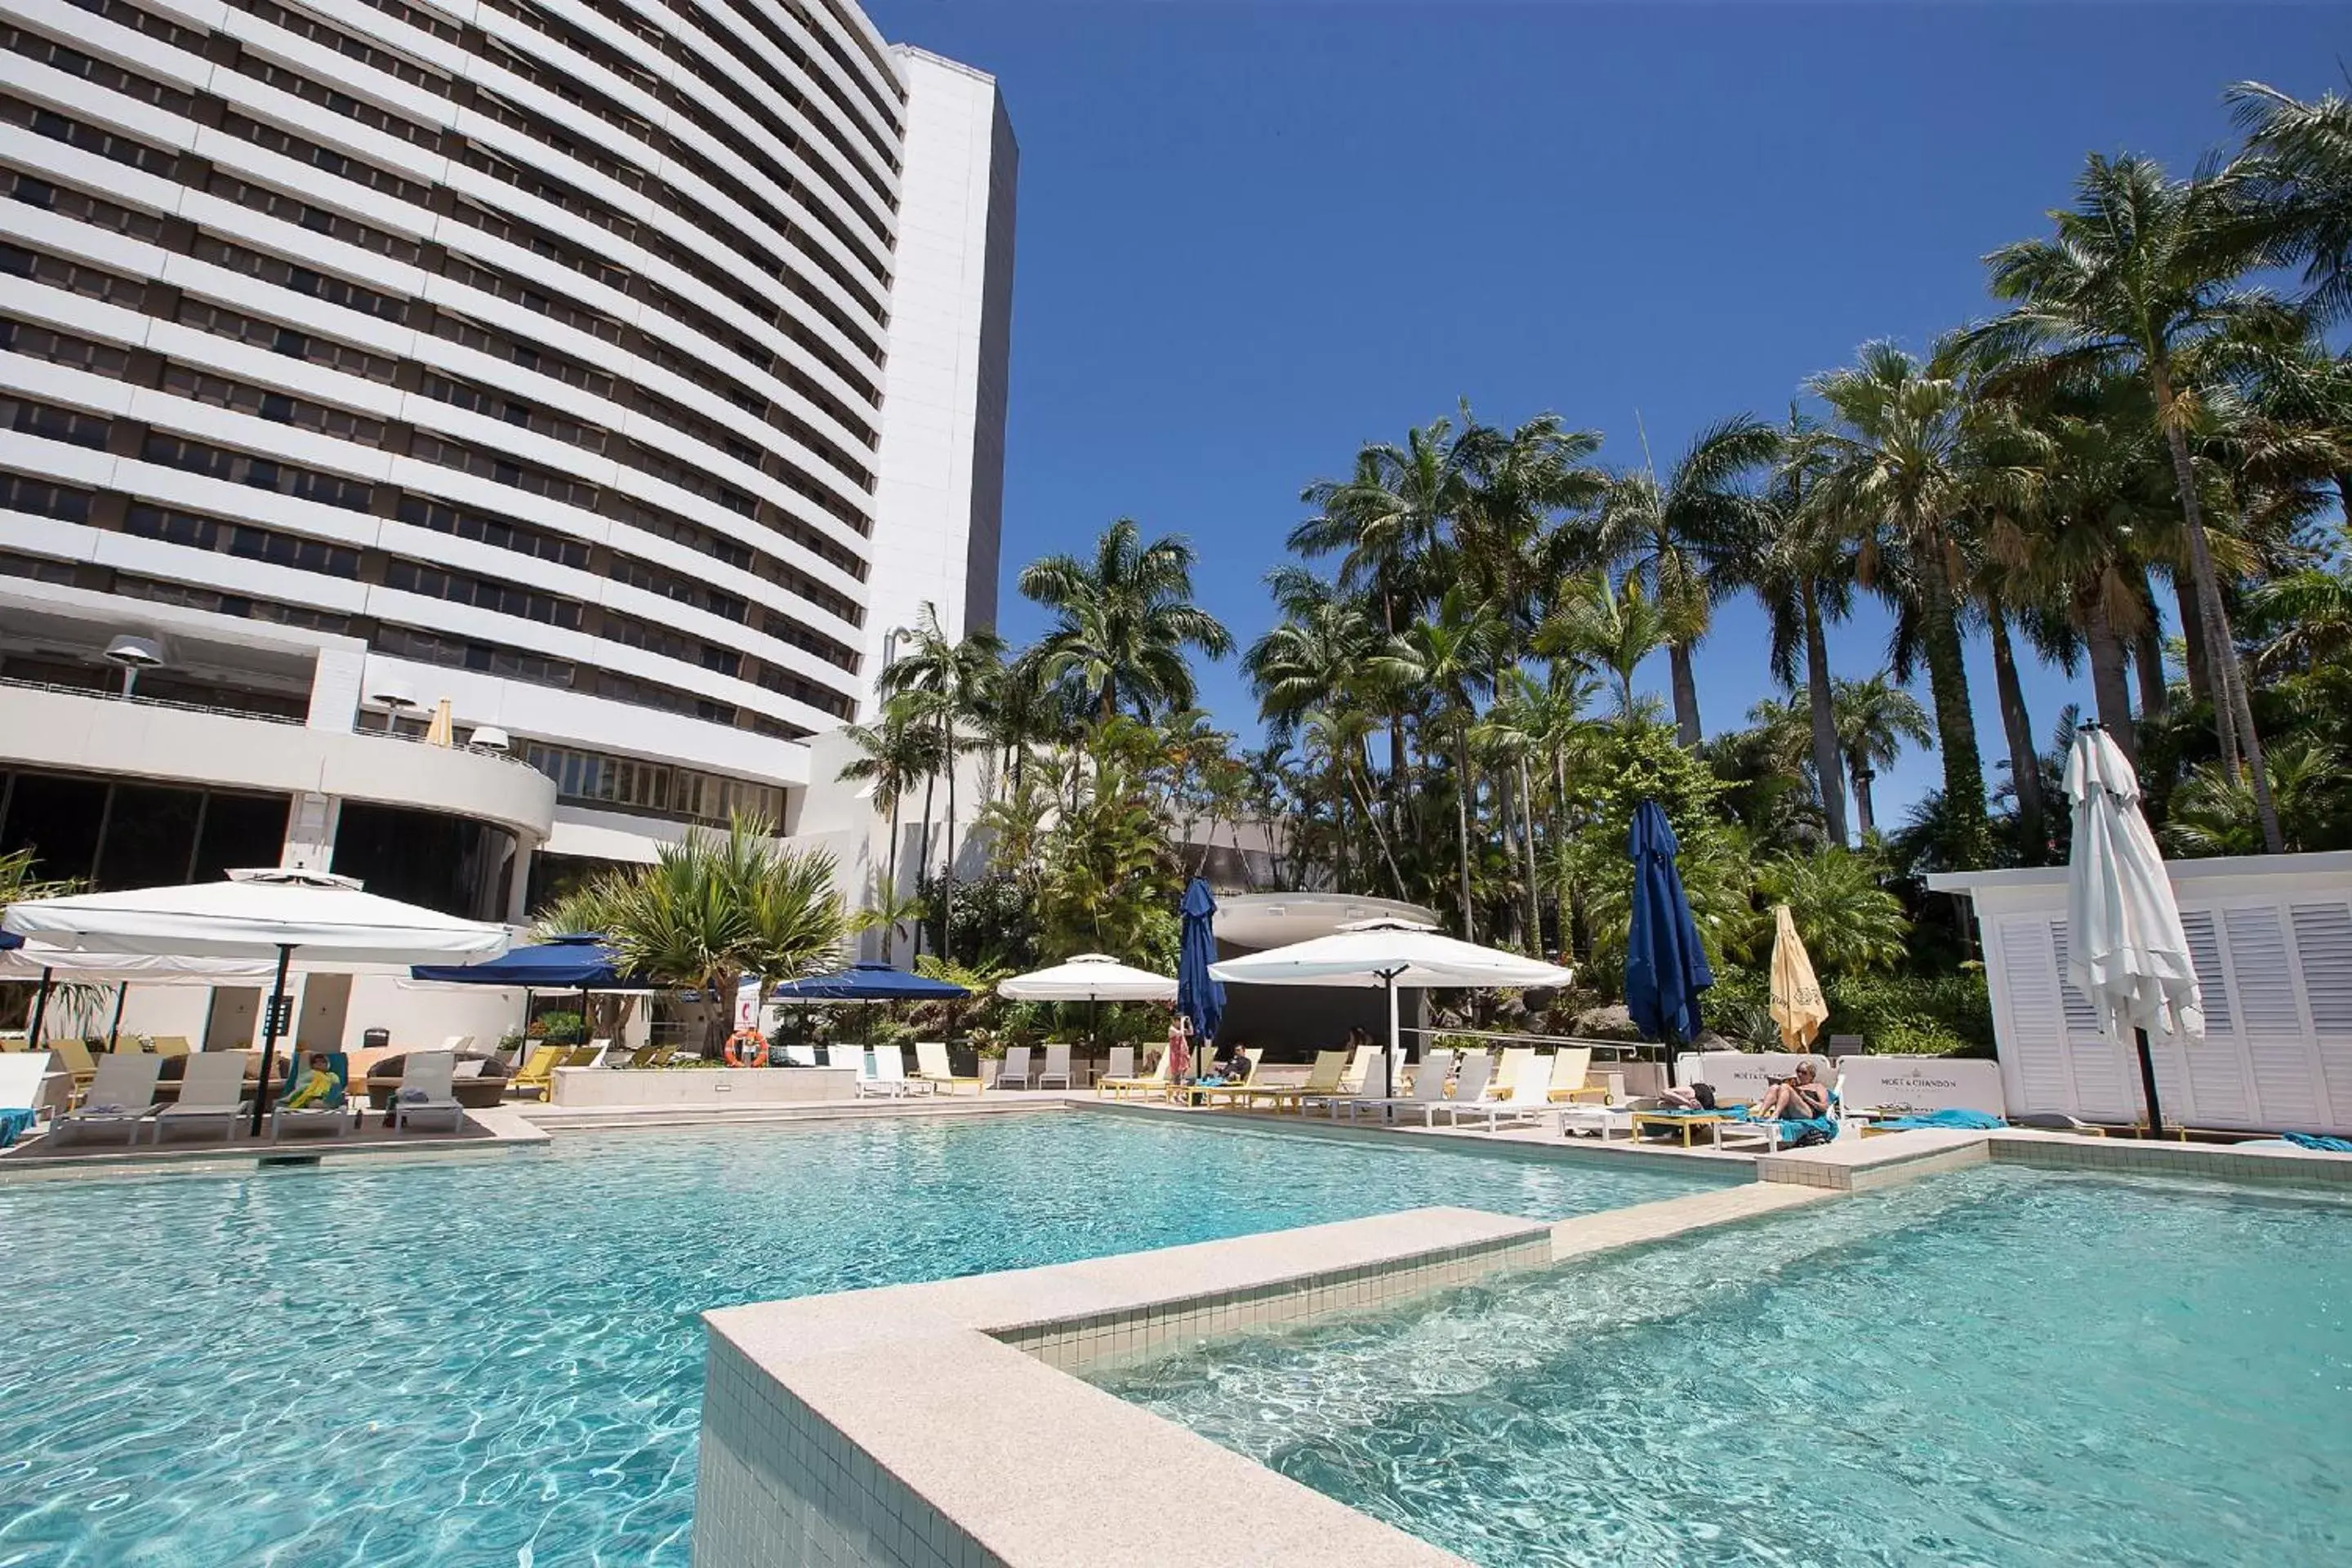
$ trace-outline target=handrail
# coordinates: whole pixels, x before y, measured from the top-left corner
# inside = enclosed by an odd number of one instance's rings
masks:
[[[1610,1051],[1622,1058],[1664,1049],[1654,1042],[1609,1040],[1570,1036],[1556,1036],[1510,1032],[1484,1031],[1464,1028],[1399,1026],[1400,1036],[1446,1037],[1506,1042],[1517,1046],[1564,1046]]]

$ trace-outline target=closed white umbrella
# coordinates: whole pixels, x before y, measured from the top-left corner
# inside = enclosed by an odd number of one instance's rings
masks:
[[[11,904],[0,921],[5,930],[47,947],[94,953],[276,961],[275,985],[264,1030],[263,1091],[255,1098],[254,1131],[261,1130],[275,1042],[282,1028],[288,969],[298,948],[310,966],[477,961],[503,954],[510,940],[504,926],[460,919],[365,892],[354,879],[299,868],[232,870],[225,881],[70,896]]]
[[[1211,974],[1227,984],[1382,987],[1387,990],[1390,1032],[1386,1073],[1392,1074],[1400,1034],[1395,992],[1399,988],[1556,988],[1572,983],[1572,970],[1443,935],[1425,924],[1386,918],[1352,923],[1328,935],[1212,965]]]
[[[1151,1001],[1173,1003],[1180,990],[1176,980],[1125,964],[1108,954],[1078,954],[1060,964],[1001,981],[996,987],[1000,994],[1013,1000],[1052,1002],[1085,1001],[1089,1004],[1089,1036],[1095,1036],[1094,1005],[1102,1001]]]
[[[2067,907],[2067,981],[2092,1002],[2106,1037],[2120,1042],[2128,1029],[2137,1046],[2150,1136],[2161,1135],[2162,1126],[2148,1032],[2188,1039],[2203,1037],[2203,1018],[2194,965],[2168,875],[2141,810],[2139,784],[2131,764],[2100,725],[2081,726],[2069,754],[2063,784],[2073,802]]]

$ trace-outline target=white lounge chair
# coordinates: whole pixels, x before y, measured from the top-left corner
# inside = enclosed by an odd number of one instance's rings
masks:
[[[0,1112],[29,1112],[30,1123],[25,1116],[11,1116],[6,1136],[10,1138],[30,1129],[31,1122],[37,1122],[50,1091],[52,1053],[45,1049],[37,1051],[14,1051],[0,1055]]]
[[[152,1118],[155,1142],[161,1144],[167,1130],[185,1126],[202,1126],[209,1122],[220,1122],[225,1142],[234,1138],[239,1122],[251,1105],[246,1092],[246,1051],[196,1052],[188,1057],[177,1102],[160,1108]]]
[[[1465,1101],[1458,1091],[1455,1100],[1431,1106],[1428,1114],[1432,1121],[1444,1114],[1450,1124],[1458,1127],[1465,1114],[1483,1118],[1487,1131],[1495,1131],[1503,1121],[1522,1121],[1537,1120],[1549,1109],[1552,1065],[1544,1056],[1537,1055],[1523,1062],[1507,1097]]]
[[[918,1041],[916,1045],[917,1059],[916,1079],[931,1085],[935,1092],[952,1092],[954,1086],[969,1082],[977,1093],[984,1089],[984,1081],[978,1075],[958,1076],[953,1072],[947,1042],[941,1041]]]
[[[1128,1079],[1135,1077],[1135,1047],[1131,1046],[1116,1046],[1108,1048],[1107,1068],[1102,1076],[1105,1079]]]
[[[814,1068],[819,1064],[815,1047],[804,1045],[784,1045],[781,1049],[782,1066],[791,1067]]]
[[[1424,1106],[1441,1101],[1459,1053],[1451,1049],[1426,1049],[1423,1061],[1413,1068],[1409,1093],[1400,1096],[1363,1096],[1342,1102],[1333,1101],[1330,1109],[1335,1119],[1343,1103],[1351,1121],[1361,1112]]]
[[[327,1129],[340,1139],[359,1123],[359,1107],[349,1092],[348,1083],[335,1104],[289,1108],[283,1100],[302,1079],[290,1070],[285,1089],[271,1108],[269,1124],[272,1142],[279,1141],[289,1130]],[[481,1063],[468,1064],[479,1068]]]
[[[449,1050],[414,1052],[404,1061],[400,1085],[394,1094],[394,1131],[404,1131],[413,1119],[448,1117],[451,1131],[462,1130],[465,1109],[454,1095],[455,1055]]]
[[[1047,1087],[1047,1080],[1057,1079],[1065,1089],[1071,1089],[1071,1046],[1066,1043],[1049,1043],[1045,1046],[1045,1065],[1035,1075],[1033,1086],[1041,1089]]]
[[[994,1087],[1000,1089],[1009,1087],[1025,1089],[1030,1087],[1031,1078],[1030,1060],[1031,1047],[1024,1046],[1008,1047],[994,1079]]]
[[[138,1133],[154,1110],[155,1089],[163,1058],[152,1054],[114,1052],[99,1058],[95,1079],[79,1110],[55,1121],[50,1135],[60,1142],[87,1130],[117,1129],[126,1131],[126,1142],[136,1142]]]
[[[933,1092],[935,1087],[927,1081],[908,1078],[905,1070],[903,1048],[896,1045],[876,1046],[871,1052],[876,1069],[870,1085],[860,1086],[877,1095],[904,1098],[914,1094]]]

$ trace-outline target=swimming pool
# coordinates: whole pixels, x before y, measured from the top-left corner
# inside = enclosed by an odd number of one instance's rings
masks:
[[[1552,1162],[1066,1112],[843,1122],[813,1127],[562,1136],[545,1156],[0,1185],[8,1372],[0,1381],[0,1561],[16,1568],[128,1564],[457,1565],[684,1564],[688,1559],[706,1308],[1042,1264],[1442,1203],[1549,1218],[1684,1194],[1709,1178],[1622,1157]]]
[[[2176,1183],[2061,1175],[1994,1166],[1826,1205],[1801,1214],[1457,1292],[1387,1314],[1240,1341],[1100,1380],[1115,1392],[1489,1568],[1583,1563],[1937,1563],[2344,1562],[2352,1554],[2352,1204]]]

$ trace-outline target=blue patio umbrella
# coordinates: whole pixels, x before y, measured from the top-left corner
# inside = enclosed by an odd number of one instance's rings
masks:
[[[1190,881],[1181,904],[1181,924],[1176,1009],[1192,1021],[1200,1047],[1204,1051],[1213,1043],[1227,1000],[1223,985],[1209,971],[1217,959],[1212,924],[1217,905],[1204,879],[1196,877]]]
[[[970,990],[955,984],[900,970],[886,963],[862,960],[836,972],[779,984],[771,994],[771,999],[804,1002],[878,1001],[886,1002],[943,1001],[953,1003],[970,997]],[[953,1039],[953,1015],[950,1011],[949,1032],[950,1043]]]
[[[657,988],[651,981],[622,972],[619,959],[598,932],[559,935],[543,943],[510,948],[498,959],[469,965],[412,965],[411,979],[421,982],[524,988],[526,992],[526,1027],[530,1020],[531,991],[580,991],[583,1039],[589,1034],[590,994],[596,990],[649,990]]]
[[[1653,800],[1643,800],[1633,817],[1628,847],[1633,873],[1623,991],[1632,1019],[1644,1039],[1680,1043],[1695,1038],[1701,1026],[1697,994],[1715,982],[1675,862],[1678,843],[1663,810]]]

